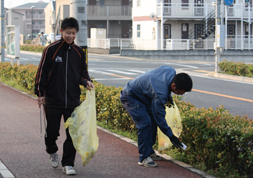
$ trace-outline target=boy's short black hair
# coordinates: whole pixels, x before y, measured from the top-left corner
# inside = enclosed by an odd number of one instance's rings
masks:
[[[177,91],[178,90],[185,90],[187,92],[191,91],[193,84],[191,77],[188,74],[184,73],[178,73],[180,74],[176,74],[176,76],[172,79],[172,83],[175,83]]]
[[[76,28],[77,32],[79,31],[79,26],[78,22],[75,18],[71,17],[67,18],[66,18],[62,21],[61,28],[63,30],[65,30],[67,28]]]

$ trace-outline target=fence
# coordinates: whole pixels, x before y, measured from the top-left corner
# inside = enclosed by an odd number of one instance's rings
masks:
[[[126,39],[122,38],[100,39],[90,39],[90,37],[87,41],[88,43],[88,47],[93,48],[108,49],[116,47],[120,48],[122,50],[158,50],[213,50],[214,48],[215,38],[201,39],[171,39],[163,40],[163,48],[161,48],[161,40],[145,39]],[[252,50],[253,48],[253,35],[251,35],[250,40],[247,35],[242,36],[242,38],[239,34],[238,36],[229,36],[225,41],[225,48],[223,49],[240,50]]]
[[[106,39],[90,39],[90,37],[87,41],[87,45],[89,48],[93,48],[108,49],[115,47],[120,47],[120,40],[121,40],[120,38]]]

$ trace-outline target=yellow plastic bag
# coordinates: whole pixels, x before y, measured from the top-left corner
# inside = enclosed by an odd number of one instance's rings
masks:
[[[174,106],[171,106],[170,108],[166,106],[166,114],[165,118],[169,127],[170,127],[173,133],[176,137],[179,137],[182,131],[182,126],[180,114],[179,110],[177,106],[174,101]],[[158,128],[158,151],[162,151],[168,148],[171,148],[173,144],[171,142],[169,138]]]
[[[87,90],[86,95],[86,99],[82,103],[80,106],[76,107],[71,116],[67,120],[64,124],[65,129],[69,127],[69,132],[73,142],[73,144],[77,152],[81,155],[83,166],[85,166],[95,154],[98,148],[98,142],[99,142],[97,134],[96,114],[95,97],[95,92],[93,89],[91,92]]]

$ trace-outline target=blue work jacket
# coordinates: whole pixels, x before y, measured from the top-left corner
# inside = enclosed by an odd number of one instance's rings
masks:
[[[165,105],[167,102],[171,97],[171,88],[170,88],[172,80],[176,74],[176,73],[175,69],[169,66],[162,66],[158,68],[147,72],[137,77],[133,80],[128,83],[124,89],[124,91],[130,95],[134,95],[134,97],[141,101],[144,105],[145,104],[147,109],[152,111],[155,120],[158,126],[164,134],[166,134],[169,138],[173,134],[165,119]]]

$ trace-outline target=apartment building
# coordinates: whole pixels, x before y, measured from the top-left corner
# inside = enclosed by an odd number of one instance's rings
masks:
[[[45,34],[47,34],[54,33],[55,27],[56,14],[55,1],[50,1],[47,6],[46,6],[44,10],[45,16]]]
[[[45,17],[44,8],[49,4],[42,1],[40,1],[36,3],[28,3],[18,6],[11,8],[11,11],[14,11],[18,13],[23,14],[22,18],[20,17],[18,17],[12,16],[12,24],[15,25],[20,25],[20,33],[23,34],[31,34],[31,32],[32,28],[31,28],[33,25],[33,33],[38,33],[45,30]],[[16,18],[21,18],[19,19],[14,19]],[[31,24],[32,22],[32,26],[31,26]],[[33,23],[32,21],[33,18]]]
[[[23,23],[22,21],[24,14],[18,12],[12,9],[9,9],[5,8],[5,23],[6,27],[8,25],[19,25],[21,29],[22,28],[23,30]]]
[[[216,1],[212,0],[133,0],[132,4],[133,8],[132,12],[133,26],[133,33],[132,38],[138,46],[138,40],[149,40],[150,46],[145,48],[154,49],[185,50],[189,49],[202,50],[214,49],[215,35],[215,17]],[[245,3],[245,0],[234,0],[233,4],[229,6],[225,4],[223,0],[221,0],[221,20],[225,27],[225,49],[248,50],[253,49],[252,30],[252,25],[251,23],[253,19],[252,6],[252,0],[248,3]],[[137,45],[135,49],[139,49]]]
[[[91,36],[91,28],[101,28],[106,29],[106,38],[132,38],[132,0],[87,0],[87,35],[89,39]],[[55,34],[60,34],[60,28],[61,22],[64,18],[69,17],[70,13],[69,6],[71,0],[56,0],[56,15]]]

